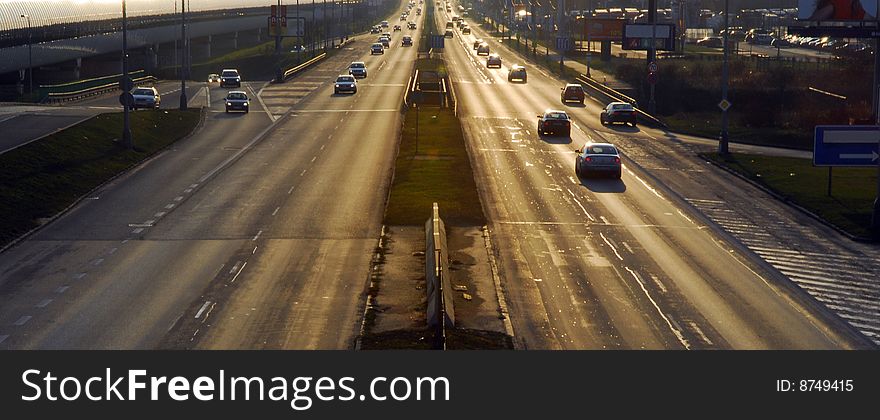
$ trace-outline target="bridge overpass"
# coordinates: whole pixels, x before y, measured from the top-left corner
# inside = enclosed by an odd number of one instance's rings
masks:
[[[78,12],[60,8],[46,9],[47,1],[0,3],[0,99],[26,91],[28,84],[29,51],[28,44],[30,39],[34,85],[51,84],[121,73],[121,6],[117,13],[106,9],[87,9],[99,5],[106,8],[107,2],[87,2],[67,0],[56,0],[59,6],[87,5]],[[205,0],[187,13],[187,38],[192,61],[198,61],[269,40],[268,26],[269,6],[274,0]],[[158,2],[147,0],[127,3],[141,7],[128,15],[129,68],[150,71],[179,65],[181,42],[180,12],[167,1]],[[361,0],[299,1],[299,7],[286,0],[288,18],[305,17],[307,36],[340,36],[348,32],[348,24],[354,16],[361,16],[385,0]],[[31,28],[27,27],[23,14],[31,17]],[[18,9],[11,9],[11,5],[18,5]]]

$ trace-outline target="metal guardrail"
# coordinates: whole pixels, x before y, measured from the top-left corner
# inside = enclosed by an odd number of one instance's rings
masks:
[[[434,349],[446,349],[446,328],[454,328],[455,322],[455,314],[453,302],[453,291],[449,274],[447,242],[445,230],[445,225],[439,215],[439,206],[435,201],[432,208],[432,217],[425,223],[426,235],[425,268],[427,299],[426,318],[428,326],[436,329],[434,340]]]
[[[280,78],[276,77],[275,83],[281,83],[285,81],[297,73],[307,68],[313,64],[323,59],[327,56],[327,53],[322,53],[309,60],[292,68],[286,70],[280,74],[279,73]]]
[[[645,112],[639,108],[636,100],[591,78],[587,77],[582,73],[577,79],[580,83],[593,92],[595,97],[604,103],[609,102],[626,102],[633,105],[637,113],[639,118],[653,125],[666,128],[666,124],[661,121],[652,115]]]
[[[87,97],[101,94],[120,89],[120,85],[119,81],[115,81],[108,83],[84,88],[76,90],[60,92],[47,92],[41,101],[54,103],[79,100]],[[144,76],[132,79],[133,86],[155,83],[158,79],[153,76]]]
[[[71,100],[76,100],[80,98],[118,89],[122,74],[115,74],[113,75],[105,76],[52,85],[40,85],[37,91],[40,102],[57,102]],[[152,76],[148,76],[144,70],[137,70],[129,73],[129,77],[132,77],[133,81],[142,83],[146,81],[150,81]]]
[[[444,83],[448,86],[447,105],[452,108],[456,117],[458,116],[457,97],[455,92],[454,85],[451,80],[451,78],[447,75],[444,79]],[[451,102],[451,104],[448,103]]]

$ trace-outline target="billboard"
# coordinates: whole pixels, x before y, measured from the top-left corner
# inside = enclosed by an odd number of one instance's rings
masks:
[[[876,0],[798,0],[798,19],[809,21],[872,21],[877,19],[878,4],[880,1]]]
[[[650,50],[652,38],[654,41],[654,49],[664,51],[675,51],[675,25],[669,24],[626,24],[624,27],[622,46],[622,50]]]
[[[628,22],[624,19],[600,18],[587,18],[580,20],[584,22],[584,40],[588,39],[592,41],[619,41],[623,36],[624,23]]]

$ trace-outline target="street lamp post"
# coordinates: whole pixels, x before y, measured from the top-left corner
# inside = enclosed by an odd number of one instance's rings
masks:
[[[28,61],[29,63],[28,68],[29,90],[29,94],[33,96],[33,75],[32,52],[32,33],[31,20],[29,14],[22,14],[20,18],[26,18],[27,22],[28,32]]]
[[[128,68],[127,33],[127,24],[126,1],[122,0],[122,68],[123,72],[122,81],[122,96],[127,99],[122,101],[124,110],[123,113],[123,127],[122,140],[123,146],[127,149],[133,149],[133,144],[130,126],[130,105],[131,97],[128,92],[132,89]]]
[[[722,102],[727,103],[729,76],[729,44],[728,40],[729,36],[729,0],[725,0],[724,17],[724,28],[723,41],[724,45],[723,54],[722,77]],[[727,107],[722,107],[722,122],[721,133],[718,148],[719,155],[727,155],[728,151],[728,131],[729,117]]]
[[[186,37],[186,15],[185,0],[181,0],[181,40],[182,46],[180,54],[181,54],[181,65],[180,69],[181,87],[179,110],[187,110],[186,80],[186,66],[187,64],[185,52],[188,48]]]

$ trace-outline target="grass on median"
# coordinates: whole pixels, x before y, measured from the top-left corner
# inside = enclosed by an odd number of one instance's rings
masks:
[[[481,225],[485,222],[460,124],[452,110],[435,108],[416,109],[406,111],[401,137],[400,147],[396,162],[394,179],[385,216],[385,225],[422,225],[430,217],[433,202],[438,202],[441,216],[448,225]],[[418,114],[418,139],[416,135],[416,118]]]
[[[131,113],[131,129],[135,150],[126,150],[118,143],[122,130],[122,113],[102,114],[55,134],[0,155],[0,246],[13,240],[64,209],[81,196],[111,178],[192,132],[200,120],[200,110],[194,109],[189,111],[165,110],[140,111]]]
[[[828,168],[822,167],[814,167],[809,159],[790,158],[733,153],[726,159],[722,158],[716,153],[707,153],[704,157],[727,167],[764,186],[818,215],[827,221],[856,236],[869,237],[872,207],[877,188],[877,170],[873,168],[834,168],[832,179],[832,196],[827,196]]]

